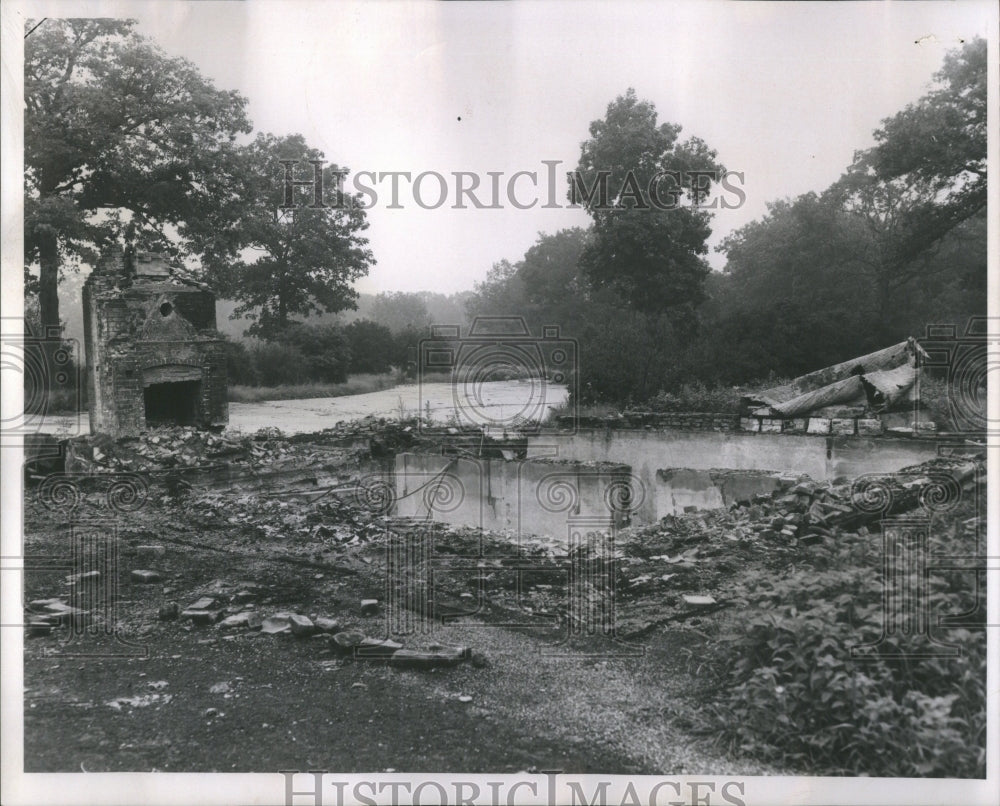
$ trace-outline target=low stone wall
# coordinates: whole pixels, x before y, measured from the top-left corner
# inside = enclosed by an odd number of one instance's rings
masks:
[[[563,460],[617,462],[629,465],[647,484],[651,484],[657,469],[677,467],[708,470],[716,468],[780,472],[794,475],[805,474],[816,480],[831,480],[840,476],[852,477],[866,473],[889,472],[930,459],[937,455],[937,441],[863,436],[756,431],[719,432],[706,430],[601,428],[597,429],[580,429],[576,433],[552,432],[529,437],[528,458],[544,456]]]
[[[751,433],[789,433],[793,434],[877,436],[884,432],[884,426],[880,418],[864,417],[831,418],[827,417],[779,418],[755,416],[741,416],[737,414],[714,412],[626,412],[618,417],[575,417],[571,415],[561,415],[554,419],[558,428],[565,429],[582,429],[605,428],[616,429],[667,428],[677,430],[696,430],[720,432],[744,431]]]

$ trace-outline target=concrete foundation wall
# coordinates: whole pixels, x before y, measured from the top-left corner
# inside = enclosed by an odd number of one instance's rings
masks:
[[[805,474],[817,480],[831,480],[839,476],[850,476],[878,472],[893,472],[905,466],[919,463],[936,456],[936,442],[899,439],[753,433],[692,431],[601,429],[568,434],[546,434],[529,437],[528,458],[550,457],[562,460],[615,462],[627,464],[645,481],[652,482],[658,469],[668,468],[762,470],[794,475]]]
[[[695,507],[699,509],[710,509],[726,507],[738,502],[752,501],[754,495],[773,492],[779,485],[779,475],[760,471],[698,470],[687,468],[668,468],[656,470],[652,488],[653,492],[654,510],[652,517],[646,516],[642,522],[651,522],[670,514],[684,513],[686,507]]]
[[[613,521],[620,526],[627,521],[628,513],[609,504],[629,481],[629,468],[621,466],[591,466],[582,464],[455,458],[436,454],[397,454],[395,467],[396,515],[516,533],[567,537],[571,528],[587,523],[593,531],[610,529]]]

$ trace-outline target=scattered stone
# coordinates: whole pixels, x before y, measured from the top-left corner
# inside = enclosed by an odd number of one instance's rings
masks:
[[[190,619],[194,624],[201,625],[210,625],[216,623],[222,616],[221,611],[207,610],[189,608],[181,612],[180,617],[183,619]]]
[[[378,613],[379,601],[376,599],[362,599],[360,605],[361,615],[375,615]]]
[[[262,626],[262,617],[257,613],[253,611],[244,611],[231,615],[222,620],[219,624],[219,629],[255,629]]]
[[[366,637],[364,634],[356,631],[345,631],[333,635],[332,640],[335,646],[338,651],[347,652],[352,651],[364,641]]]
[[[311,619],[304,615],[292,614],[289,619],[290,628],[292,633],[297,636],[304,637],[308,636],[315,632],[315,626]]]
[[[402,644],[388,639],[382,640],[371,638],[364,638],[356,648],[356,657],[363,659],[385,659],[389,658],[396,652],[402,649]]]
[[[340,631],[340,623],[335,619],[324,617],[317,617],[314,621],[317,630],[322,633],[328,633],[333,634]]]
[[[96,581],[101,578],[101,573],[97,569],[92,571],[73,575],[67,577],[66,580],[69,584],[73,585],[90,581]]]
[[[202,597],[188,606],[188,610],[208,610],[214,608],[217,604],[217,600],[212,597]]]
[[[164,688],[169,685],[168,681],[160,680],[162,681],[151,681],[147,684],[148,688],[155,690],[159,690]]]
[[[464,703],[469,703],[473,701],[473,697],[466,695],[459,695],[457,698],[459,702]]]
[[[267,618],[262,621],[261,631],[266,634],[277,634],[290,633],[292,630],[290,619],[290,614],[279,613]]]
[[[156,583],[161,581],[161,577],[160,573],[152,570],[133,570],[130,575],[131,581],[142,584],[149,584]]]
[[[175,602],[171,602],[160,607],[158,612],[158,616],[161,621],[168,621],[177,619],[179,615],[179,605]]]
[[[212,718],[223,715],[218,709],[213,707],[208,707],[203,713],[204,716],[208,718]]]
[[[705,595],[683,595],[683,599],[685,603],[693,607],[706,607],[714,605],[718,602],[711,596]]]
[[[47,606],[46,609],[50,618],[60,624],[69,624],[82,625],[88,622],[90,615],[88,611],[67,605],[61,602],[57,602]]]
[[[217,694],[223,694],[231,692],[231,685],[226,681],[222,681],[211,686],[208,693]]]
[[[38,612],[52,612],[48,610],[49,605],[58,604],[66,604],[63,600],[56,598],[51,598],[49,599],[40,599],[31,601],[28,606],[31,611]]]
[[[390,663],[393,667],[402,668],[426,669],[442,667],[454,666],[461,662],[462,658],[460,651],[452,649],[426,650],[400,649],[391,656]]]
[[[251,600],[255,598],[257,594],[252,591],[248,590],[241,590],[236,593],[233,598],[238,602],[246,602]]]
[[[41,619],[32,619],[27,623],[28,635],[31,637],[40,637],[50,635],[52,631],[52,625],[48,621]]]

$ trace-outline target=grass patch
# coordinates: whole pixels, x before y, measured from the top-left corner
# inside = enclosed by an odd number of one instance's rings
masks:
[[[390,389],[398,384],[398,378],[393,374],[360,374],[349,377],[347,381],[335,384],[314,382],[301,384],[288,384],[266,387],[238,385],[231,385],[228,390],[228,398],[230,402],[241,403],[252,403],[266,401],[335,397],[362,394]]]

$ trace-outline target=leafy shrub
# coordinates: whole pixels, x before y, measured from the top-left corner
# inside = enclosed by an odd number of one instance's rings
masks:
[[[670,391],[661,391],[644,406],[650,411],[665,412],[683,411],[694,412],[734,412],[738,409],[741,393],[738,388],[721,386],[711,387],[698,381],[686,383]]]
[[[346,380],[351,358],[348,342],[342,329],[335,325],[317,325],[295,324],[281,333],[277,343],[293,347],[304,359],[300,364],[303,374],[294,380],[282,381],[292,383],[309,380],[330,383],[340,383]]]
[[[982,365],[978,374],[981,384],[980,389],[965,389],[957,380],[948,381],[947,370],[924,368],[920,374],[919,384],[920,402],[927,410],[930,418],[942,431],[965,430],[969,428],[969,418],[976,414],[984,424],[987,420],[987,398],[985,385],[987,376],[985,352],[982,357]],[[960,401],[962,415],[958,418],[962,421],[956,424],[952,395],[961,395],[955,400]]]
[[[350,356],[350,373],[371,373],[376,374],[388,372],[392,363],[394,340],[392,332],[389,328],[369,320],[357,320],[347,325],[343,330]]]
[[[804,566],[771,583],[761,583],[746,595],[750,605],[735,616],[734,634],[740,637],[716,658],[722,671],[712,712],[729,748],[780,761],[821,774],[868,774],[882,776],[982,777],[985,773],[985,631],[956,628],[936,630],[934,636],[961,649],[955,657],[914,657],[905,653],[916,645],[900,630],[883,634],[883,586],[873,549],[880,537],[832,537],[812,550]],[[985,605],[985,585],[974,585],[967,575],[931,573],[927,605],[931,614],[983,613]],[[851,647],[876,645],[865,657],[851,658]],[[949,553],[964,553],[950,529]],[[908,581],[915,586],[920,582],[917,569]]]
[[[257,382],[264,386],[273,386],[302,383],[309,379],[308,369],[310,365],[305,355],[297,348],[289,344],[274,342],[269,343],[265,342],[254,347],[251,352],[256,373]]]
[[[253,356],[244,343],[227,340],[223,342],[226,356],[227,377],[229,385],[254,385],[257,381],[257,372]]]

